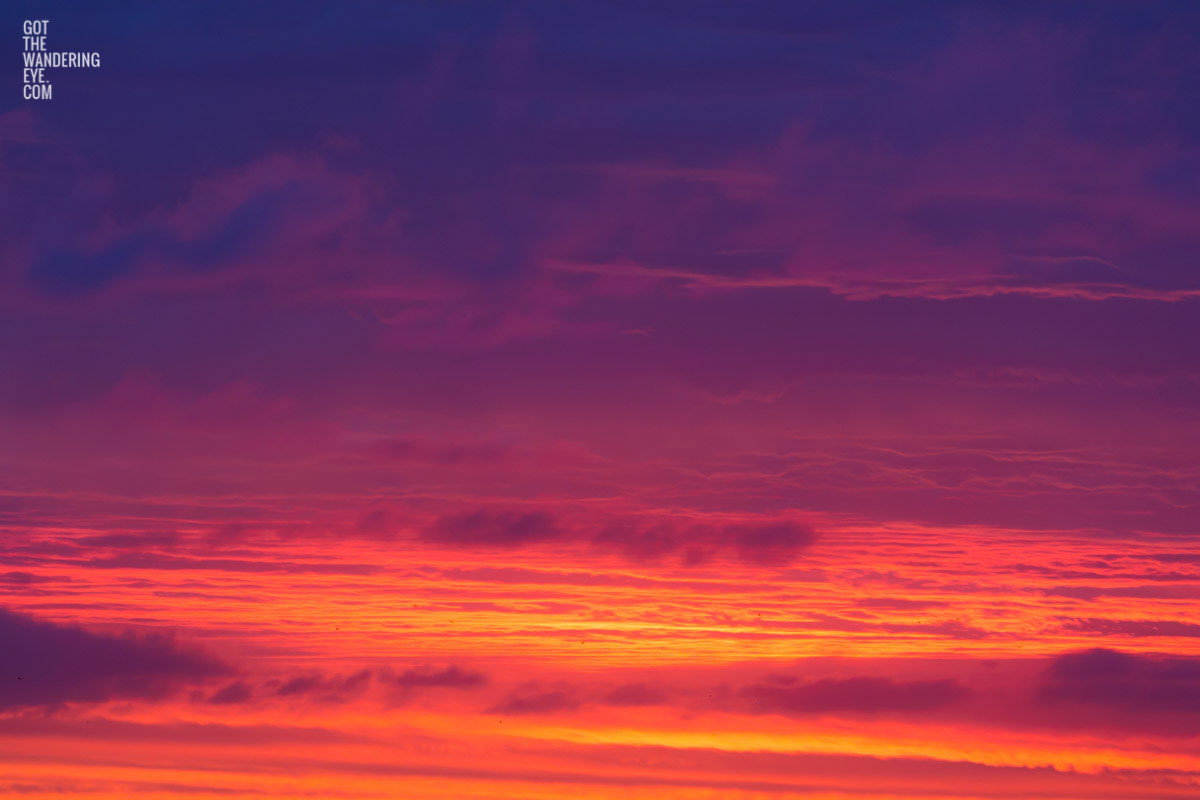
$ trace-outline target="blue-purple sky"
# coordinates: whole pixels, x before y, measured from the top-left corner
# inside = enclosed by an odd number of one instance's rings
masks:
[[[0,12],[7,85],[0,99],[0,680],[0,792],[107,797],[606,797],[1159,798],[1189,797],[1200,781],[1200,548],[1196,540],[1200,494],[1200,5],[1193,2],[17,3]],[[101,53],[101,68],[51,70],[52,100],[21,99],[22,20],[49,19],[48,49]]]

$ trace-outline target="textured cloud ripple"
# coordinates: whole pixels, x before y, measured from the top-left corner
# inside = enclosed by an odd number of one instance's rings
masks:
[[[2,64],[17,65],[21,21],[48,18],[50,49],[101,51],[101,69],[55,71],[52,102],[0,98],[0,794],[36,798],[508,799],[1166,800],[1200,795],[1200,270],[1200,6],[1192,2],[762,2],[149,3],[14,2],[0,12]]]

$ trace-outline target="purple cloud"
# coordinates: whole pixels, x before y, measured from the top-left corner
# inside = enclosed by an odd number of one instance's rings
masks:
[[[772,676],[762,681],[739,688],[737,695],[753,712],[799,715],[834,713],[878,714],[926,712],[941,709],[963,700],[968,694],[967,689],[954,679],[906,681],[880,677],[854,677],[842,679],[823,679],[804,683],[791,676]]]
[[[208,654],[184,648],[164,635],[114,635],[92,632],[76,626],[53,623],[22,614],[0,609],[0,687],[0,709],[36,706],[53,707],[67,703],[93,703],[116,699],[152,699],[164,696],[183,686],[207,680],[227,672],[227,668]]]
[[[562,536],[562,532],[553,516],[544,512],[495,511],[481,510],[472,513],[444,516],[422,534],[427,541],[444,543],[509,547],[544,541]]]
[[[1141,655],[1100,648],[1059,656],[1046,671],[1036,693],[1039,699],[1050,704],[1072,704],[1100,708],[1134,715],[1165,716],[1189,716],[1200,714],[1200,659],[1176,656]]]
[[[487,683],[487,677],[481,673],[465,670],[457,666],[452,665],[441,669],[426,667],[409,669],[399,674],[389,676],[386,681],[392,686],[403,689],[446,688],[467,689],[482,686]]]
[[[488,709],[488,713],[517,715],[554,713],[577,710],[584,701],[566,689],[543,690],[536,687],[526,687],[509,695]]]

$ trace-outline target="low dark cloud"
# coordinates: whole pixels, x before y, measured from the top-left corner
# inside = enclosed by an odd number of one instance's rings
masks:
[[[390,676],[385,680],[394,687],[406,689],[435,688],[448,688],[465,689],[483,686],[488,682],[486,676],[480,673],[462,669],[456,666],[450,666],[442,669],[427,667],[409,669],[397,675]]]
[[[479,510],[471,513],[445,516],[424,532],[423,539],[440,543],[514,547],[563,537],[563,531],[553,516],[545,512],[524,512]]]
[[[573,543],[603,551],[616,551],[632,561],[647,562],[676,558],[686,565],[705,564],[721,553],[725,553],[744,563],[766,566],[789,564],[805,549],[816,541],[816,533],[811,527],[793,520],[776,520],[723,524],[682,522],[672,519],[647,522],[635,519],[623,519],[595,524],[580,524],[544,511],[518,511],[481,509],[468,513],[443,516],[421,534],[422,540],[446,544],[504,547],[516,547],[552,542]]]
[[[816,534],[811,527],[792,520],[778,520],[729,524],[682,523],[674,520],[651,523],[624,520],[606,526],[593,537],[593,544],[599,547],[615,549],[634,561],[651,561],[678,555],[685,564],[696,565],[708,562],[719,553],[729,553],[744,563],[781,566],[789,564],[805,549],[816,541]]]
[[[360,692],[371,682],[372,674],[370,670],[361,670],[346,676],[326,676],[315,674],[297,676],[283,681],[273,688],[276,697],[299,697],[314,698],[328,702],[341,700]]]
[[[235,705],[247,703],[253,696],[253,689],[246,683],[240,680],[231,683],[214,692],[208,699],[209,704],[220,705]]]
[[[737,693],[737,697],[756,713],[773,713],[789,715],[801,715],[831,713],[859,713],[863,714],[921,712],[937,710],[954,704],[969,695],[967,689],[954,679],[902,681],[881,677],[854,677],[843,679],[823,679],[804,683],[791,676],[772,676],[762,681],[744,686]]]
[[[604,706],[622,708],[669,706],[688,711],[719,710],[739,713],[802,716],[821,714],[890,714],[895,715],[922,714],[963,705],[974,693],[954,678],[903,681],[884,677],[858,676],[843,678],[805,679],[792,675],[769,675],[753,682],[713,685],[674,686],[655,681],[641,681],[605,686],[529,683],[516,687],[487,711],[499,714],[550,714],[575,710],[584,706]]]
[[[406,702],[418,693],[436,689],[469,690],[487,685],[488,679],[485,674],[450,665],[445,667],[423,666],[398,671],[388,668],[358,670],[347,674],[325,673],[316,671],[276,677],[260,681],[236,680],[208,695],[194,698],[215,705],[271,704],[276,703],[327,704],[343,703],[376,693],[383,693],[375,699],[385,699],[391,702]]]
[[[22,571],[8,571],[10,572],[0,573],[0,584],[6,584],[16,586],[27,586],[40,583],[49,583],[64,580],[62,577],[41,575]]]
[[[182,686],[210,679],[227,671],[225,666],[206,654],[184,648],[169,637],[161,635],[110,635],[58,624],[0,608],[0,710],[27,707],[52,707],[75,702],[91,703],[117,699],[149,699],[165,696]]]
[[[615,687],[604,696],[603,701],[606,705],[619,706],[648,706],[664,704],[668,698],[668,693],[664,688],[644,683],[630,683]]]
[[[811,527],[788,521],[761,524],[732,525],[719,529],[718,542],[731,544],[745,561],[762,564],[788,563],[799,551],[811,545],[817,539]]]
[[[1043,676],[1044,680],[1037,690],[1038,699],[1050,704],[1087,706],[1136,715],[1200,715],[1200,659],[1173,656],[1137,655],[1108,649],[1098,648],[1061,656],[1052,663]]]
[[[548,684],[532,682],[515,687],[498,702],[488,709],[488,713],[521,715],[528,714],[548,714],[573,711],[585,706],[603,706],[627,708],[668,705],[675,700],[684,700],[684,695],[677,696],[670,688],[656,683],[640,681],[607,686],[592,686],[559,682]]]
[[[577,710],[583,703],[582,699],[568,689],[553,689],[547,690],[536,687],[528,687],[523,689],[519,689],[507,696],[495,705],[488,709],[488,713],[516,715],[552,713]]]

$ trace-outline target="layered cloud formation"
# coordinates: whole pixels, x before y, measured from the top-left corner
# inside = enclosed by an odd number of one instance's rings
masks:
[[[623,798],[1184,798],[1200,782],[1200,547],[1197,543],[1200,251],[1200,10],[1193,3],[641,3],[311,3],[230,7],[122,3],[94,9],[16,3],[3,24],[48,17],[55,46],[94,46],[105,67],[60,76],[53,103],[0,105],[0,794],[40,797]]]

